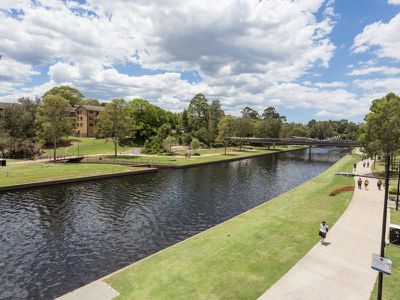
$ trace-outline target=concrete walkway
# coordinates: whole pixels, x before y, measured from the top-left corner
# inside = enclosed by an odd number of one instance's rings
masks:
[[[302,299],[306,300],[319,299],[369,299],[378,273],[370,268],[372,253],[379,253],[384,192],[377,189],[377,179],[369,179],[369,188],[360,190],[356,186],[352,200],[344,213],[335,224],[328,233],[326,242],[330,244],[325,246],[318,243],[293,267],[258,299]],[[363,174],[370,173],[370,168],[363,168],[362,163],[358,163],[356,174]],[[356,182],[360,177],[355,177]]]

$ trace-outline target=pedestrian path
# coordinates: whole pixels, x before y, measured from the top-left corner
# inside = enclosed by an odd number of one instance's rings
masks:
[[[378,273],[370,268],[372,253],[379,253],[384,192],[378,191],[376,179],[368,178],[369,182],[368,191],[363,187],[359,190],[356,183],[353,197],[348,207],[344,213],[329,231],[326,241],[328,245],[317,244],[293,267],[258,299],[294,299],[298,300],[329,299],[353,299],[369,299]],[[370,173],[370,168],[363,167],[362,162],[357,164],[356,174],[362,174]],[[355,177],[356,182],[360,177]]]

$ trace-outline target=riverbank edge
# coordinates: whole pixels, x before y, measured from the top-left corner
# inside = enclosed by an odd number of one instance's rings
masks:
[[[260,153],[247,156],[236,157],[219,160],[210,161],[204,162],[199,162],[197,163],[195,162],[187,164],[176,164],[172,163],[169,165],[165,164],[149,163],[148,165],[155,168],[162,169],[183,169],[203,166],[217,164],[222,163],[226,163],[252,158],[280,153],[283,153],[296,151],[308,149],[308,146],[300,147],[294,149],[280,150],[274,151],[274,149],[272,149],[268,150],[273,152],[264,153]]]
[[[158,168],[147,168],[145,169],[135,170],[122,172],[110,173],[98,175],[77,177],[76,178],[60,179],[56,180],[42,181],[30,183],[6,186],[0,187],[0,193],[35,188],[43,187],[48,186],[59,185],[69,183],[83,182],[101,179],[105,179],[110,178],[127,176],[145,174],[158,172]]]
[[[321,176],[326,172],[327,172],[338,164],[347,157],[352,155],[356,155],[353,150],[351,154],[347,154],[328,168],[321,173],[317,175],[305,182],[293,188],[288,191],[277,196],[242,213],[220,223],[206,230],[200,232],[188,238],[174,244],[168,247],[154,253],[146,257],[126,266],[111,273],[89,283],[65,294],[55,299],[62,299],[65,297],[72,296],[77,293],[85,293],[86,289],[90,290],[92,287],[90,286],[96,282],[103,282],[107,284],[112,289],[119,293],[107,280],[108,279],[134,266],[160,254],[164,252],[172,249],[190,240],[194,239],[199,236],[203,235],[215,229],[225,225],[226,223],[231,222],[235,219],[239,218],[273,202],[281,200],[280,198],[291,193],[296,189],[312,181]],[[292,149],[288,151],[303,150],[301,149]],[[343,214],[347,207],[344,210],[338,218]],[[272,152],[267,154],[273,154]],[[334,227],[334,224],[330,225]],[[266,154],[260,154],[263,155],[268,155]]]

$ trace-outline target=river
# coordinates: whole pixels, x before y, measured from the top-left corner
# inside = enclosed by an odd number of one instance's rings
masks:
[[[158,173],[39,188],[0,194],[0,299],[48,299],[61,295],[207,229],[271,199],[316,176],[343,156],[349,150],[329,148],[313,148],[310,157],[307,150],[269,155],[237,161],[179,170],[162,170]]]

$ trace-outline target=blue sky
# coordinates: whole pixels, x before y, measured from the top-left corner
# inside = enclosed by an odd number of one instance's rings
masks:
[[[400,93],[400,0],[226,0],[216,1],[175,0],[165,1],[81,0],[77,1],[35,0],[2,0],[0,6],[0,51],[3,55],[0,65],[0,101],[11,102],[22,96],[39,96],[55,85],[69,84],[77,88],[87,97],[109,101],[114,98],[144,98],[159,106],[176,111],[182,110],[196,93],[203,93],[210,99],[220,99],[227,114],[239,115],[245,105],[261,111],[270,104],[287,117],[288,121],[305,122],[311,119],[348,119],[360,122],[367,111],[371,101],[390,92]]]

